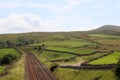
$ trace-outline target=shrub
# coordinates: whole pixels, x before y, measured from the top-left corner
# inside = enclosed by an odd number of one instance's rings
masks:
[[[119,62],[117,64],[114,72],[116,77],[117,77],[117,80],[120,80],[120,59]]]
[[[4,56],[3,57],[0,61],[0,64],[3,64],[1,65],[5,64],[9,64],[13,62],[16,58],[16,56],[11,54],[8,54]]]
[[[53,72],[58,66],[59,65],[55,63],[50,67],[50,71]]]

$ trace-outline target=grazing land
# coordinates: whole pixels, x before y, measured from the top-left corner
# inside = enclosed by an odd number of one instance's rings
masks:
[[[20,53],[18,52],[13,48],[2,48],[4,49],[0,49],[0,58],[1,58],[6,55],[8,54],[12,54],[18,57],[19,55],[20,57]]]
[[[57,77],[59,77],[59,80],[98,80],[96,79],[101,80],[116,80],[114,74],[111,70],[103,71],[105,70],[77,70],[69,69],[57,68],[59,69],[55,69],[57,70],[53,73],[56,74]]]
[[[120,58],[119,55],[120,57],[120,52],[114,52],[113,54],[109,55],[94,61],[90,62],[90,64],[116,64]]]
[[[61,47],[50,47],[46,49],[51,50],[55,51],[53,50],[57,51],[61,51],[62,52],[63,51],[64,52],[72,53],[75,54],[73,53],[78,54],[89,54],[95,51],[91,49],[89,49],[87,50],[78,48],[74,49]]]
[[[114,39],[120,39],[120,36],[111,35],[99,34],[90,34],[90,36],[92,36],[101,38]]]
[[[42,57],[49,60],[58,60],[70,58],[75,56],[75,55],[63,53],[55,52],[46,51],[40,55]]]

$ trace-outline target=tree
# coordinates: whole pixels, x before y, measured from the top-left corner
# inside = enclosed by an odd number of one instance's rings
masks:
[[[10,43],[11,42],[7,41],[6,42],[7,47],[10,47]]]
[[[5,47],[6,46],[5,42],[0,41],[0,47]]]
[[[53,72],[59,65],[56,63],[55,63],[50,67],[50,71]]]
[[[114,70],[115,75],[117,78],[117,80],[120,80],[120,59],[116,65],[115,72]]]
[[[3,57],[0,61],[0,64],[9,64],[13,62],[17,57],[14,55],[10,53],[4,56]]]
[[[35,43],[34,42],[34,40],[25,38],[26,37],[20,37],[17,39],[16,46],[25,46],[31,44]]]
[[[43,45],[37,46],[39,47],[34,49],[36,50],[37,49],[37,52],[41,53],[40,54],[45,50],[47,46],[45,44],[41,44]]]
[[[14,47],[14,43],[9,41],[6,41],[7,48],[8,47]]]

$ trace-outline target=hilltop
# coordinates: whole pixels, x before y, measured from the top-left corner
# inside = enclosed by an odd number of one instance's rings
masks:
[[[104,25],[96,29],[88,31],[88,33],[96,33],[103,34],[107,34],[120,35],[120,26],[110,25]]]

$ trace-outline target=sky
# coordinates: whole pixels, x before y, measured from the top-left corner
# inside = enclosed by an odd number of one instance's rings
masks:
[[[8,33],[12,33],[31,32],[36,32],[43,31],[47,32],[58,31],[84,31],[94,29],[100,27],[100,26],[109,24],[114,25],[120,25],[120,0],[0,0],[0,34]]]

